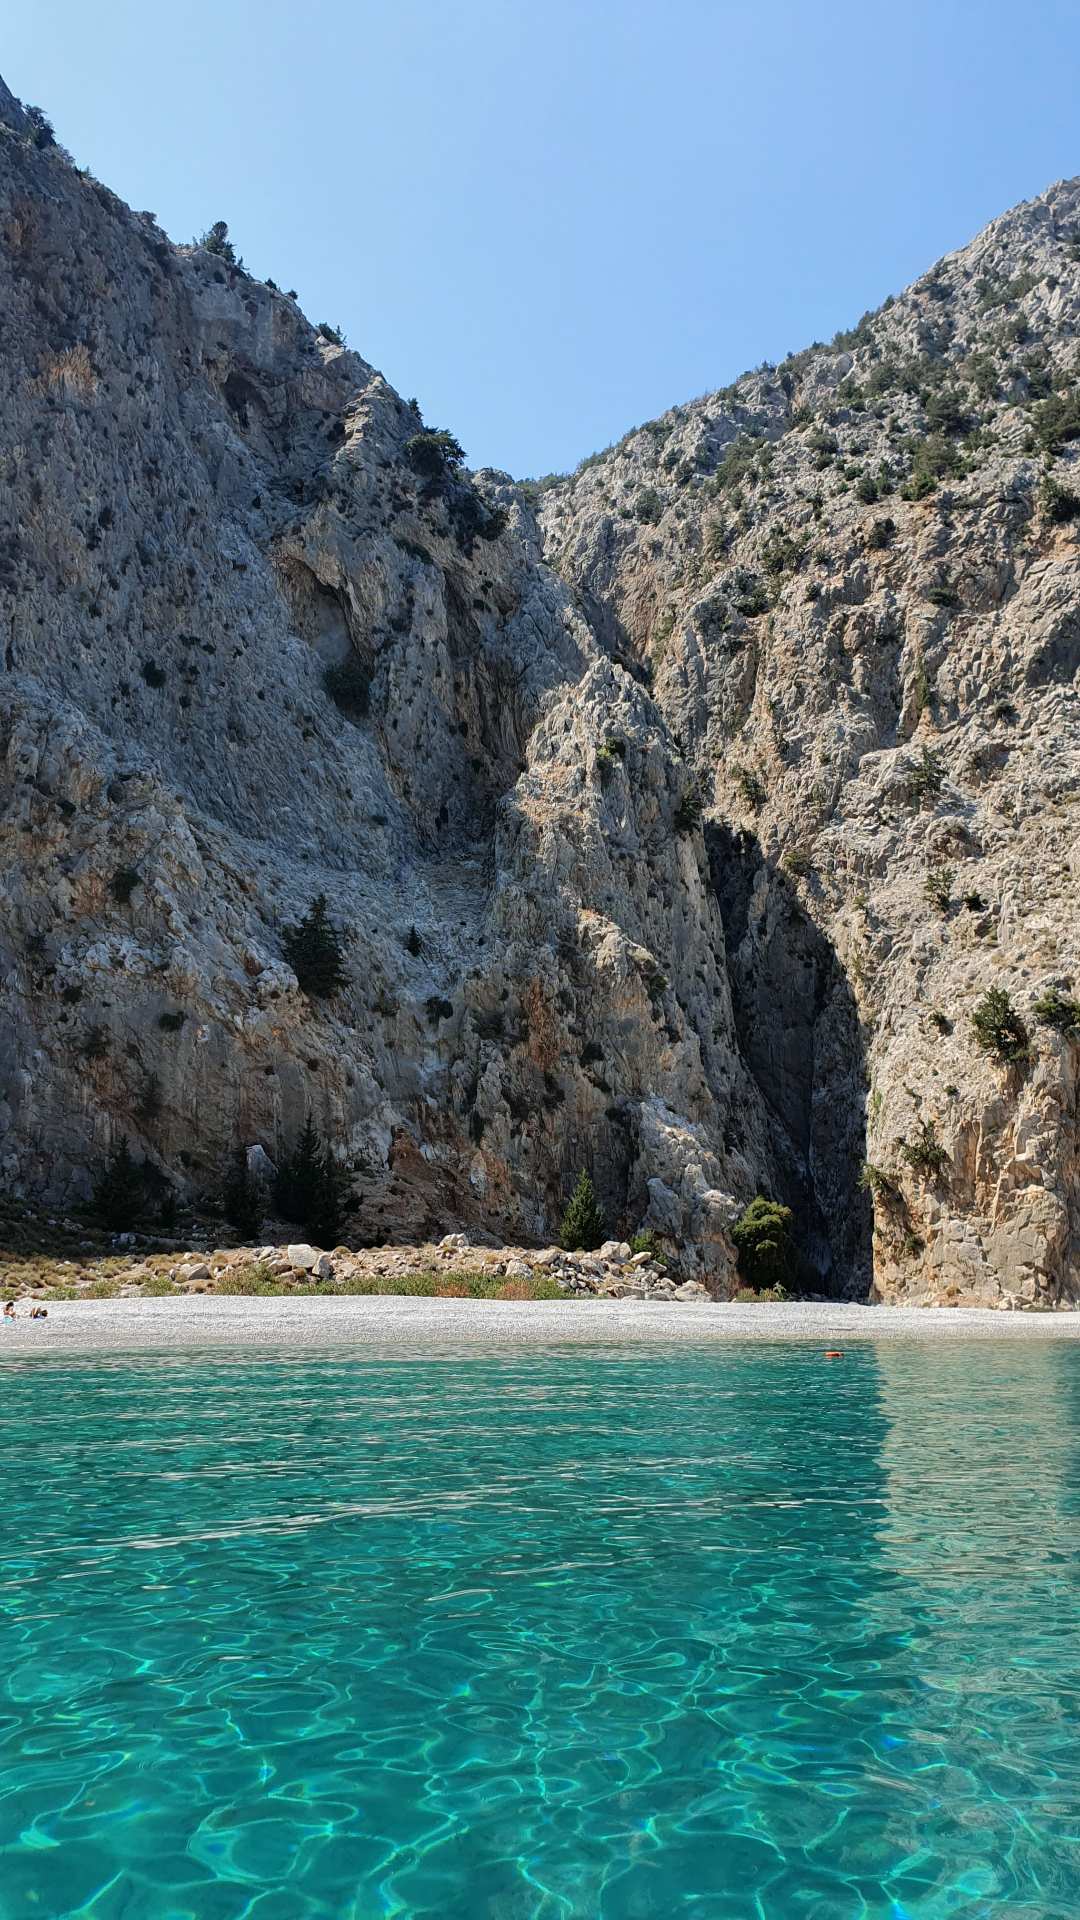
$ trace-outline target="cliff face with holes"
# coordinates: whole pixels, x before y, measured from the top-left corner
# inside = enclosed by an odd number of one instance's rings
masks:
[[[725,932],[739,1046],[771,1113],[791,1132],[792,1094],[813,1090],[802,1138],[808,1155],[837,1164],[830,1136],[852,1095],[849,1028],[836,1029],[837,992],[853,1000],[865,1078],[866,1182],[874,1200],[874,1286],[883,1297],[1048,1300],[1080,1294],[1080,1156],[1078,1152],[1080,821],[1080,183],[1068,182],[1009,214],[852,332],[662,417],[540,496],[547,557],[573,586],[607,648],[647,685],[697,776]],[[996,988],[1021,1023],[1005,1053],[982,1047],[972,1017]],[[840,989],[798,977],[810,927],[839,965]]]
[[[1011,216],[853,336],[665,417],[574,477],[543,491],[417,459],[421,421],[371,366],[303,318],[292,299],[203,248],[180,248],[71,163],[0,89],[0,1169],[7,1191],[77,1202],[120,1133],[188,1199],[212,1194],[237,1143],[280,1154],[310,1112],[359,1175],[359,1237],[421,1237],[463,1227],[526,1242],[551,1235],[578,1167],[590,1166],[612,1231],[652,1227],[684,1270],[732,1283],[732,1219],[758,1190],[792,1204],[808,1282],[825,1290],[994,1299],[1061,1297],[1077,1287],[1076,1047],[1030,1013],[1035,997],[1076,974],[1075,524],[1066,518],[1080,206],[1070,186]],[[301,992],[283,937],[320,893],[346,936],[346,986],[324,1001]],[[990,985],[1006,985],[1031,1033],[1025,1060],[1005,1069],[973,1044],[971,1009]],[[1041,486],[1044,440],[1064,494]]]

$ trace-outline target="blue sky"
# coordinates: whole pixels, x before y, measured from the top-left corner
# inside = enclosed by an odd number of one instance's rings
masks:
[[[437,424],[454,429],[471,459],[523,475],[564,468],[665,408],[851,323],[1011,204],[1080,169],[1080,6],[1036,0],[1023,9],[994,0],[904,0],[904,4],[599,0],[193,0],[180,7],[149,7],[141,0],[37,0],[9,12],[3,38],[3,76],[19,97],[44,107],[74,157],[181,240],[223,217],[251,270],[297,289],[311,319],[331,321]]]

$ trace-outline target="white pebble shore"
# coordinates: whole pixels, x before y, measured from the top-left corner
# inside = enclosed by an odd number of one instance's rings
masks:
[[[0,1325],[0,1354],[143,1351],[234,1347],[333,1348],[350,1345],[435,1347],[806,1340],[832,1346],[855,1340],[1066,1339],[1080,1338],[1080,1312],[1040,1313],[792,1302],[784,1304],[680,1303],[634,1300],[499,1301],[402,1296],[252,1297],[195,1296],[60,1302],[50,1305],[46,1320],[30,1321],[28,1302],[21,1302],[17,1320]]]

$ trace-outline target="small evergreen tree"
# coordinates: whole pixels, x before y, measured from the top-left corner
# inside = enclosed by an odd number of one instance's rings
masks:
[[[302,1132],[291,1154],[280,1157],[274,1187],[274,1197],[277,1210],[284,1218],[300,1222],[306,1220],[316,1188],[321,1154],[321,1142],[310,1111]]]
[[[210,253],[225,260],[229,264],[238,264],[235,249],[228,237],[228,226],[224,220],[215,221],[194,243]]]
[[[285,928],[283,938],[285,956],[295,972],[302,991],[310,996],[330,997],[342,988],[347,978],[344,962],[344,936],[329,920],[328,904],[325,894],[320,894],[313,902],[306,916],[298,923]]]
[[[309,1111],[304,1128],[292,1153],[281,1161],[275,1185],[275,1203],[282,1216],[306,1227],[319,1245],[334,1246],[340,1238],[344,1217],[354,1199],[349,1172],[337,1162],[321,1138]]]
[[[246,1150],[241,1146],[236,1149],[222,1191],[222,1204],[226,1219],[245,1239],[256,1240],[260,1235],[264,1210],[264,1194],[262,1184],[252,1173],[249,1167]]]
[[[940,1179],[949,1164],[949,1155],[937,1136],[935,1122],[931,1119],[922,1119],[919,1124],[918,1132],[914,1141],[901,1143],[900,1157],[918,1173],[930,1180]]]
[[[674,825],[676,833],[683,834],[693,832],[701,822],[704,806],[704,802],[700,789],[695,785],[690,785],[683,792],[677,804],[674,815]]]
[[[128,1138],[125,1134],[110,1150],[104,1166],[94,1187],[91,1204],[93,1213],[103,1225],[115,1231],[128,1231],[144,1209],[146,1194],[144,1167],[130,1153]]]
[[[976,1042],[983,1051],[990,1053],[1005,1064],[1014,1064],[1024,1059],[1029,1050],[1027,1029],[1021,1016],[1012,1005],[1004,988],[991,987],[972,1013],[972,1025]]]
[[[310,1216],[306,1223],[317,1244],[329,1248],[340,1243],[346,1215],[354,1204],[355,1196],[348,1170],[336,1160],[327,1148],[324,1153],[323,1163]]]
[[[1039,490],[1039,503],[1044,519],[1050,524],[1067,524],[1080,516],[1080,497],[1059,483],[1052,474],[1046,473],[1043,478]]]
[[[457,470],[464,462],[465,454],[457,439],[447,430],[432,430],[426,429],[410,437],[405,447],[405,454],[414,471],[433,482],[442,479],[446,474]]]
[[[606,1223],[598,1205],[592,1181],[587,1171],[582,1169],[563,1217],[560,1230],[559,1241],[564,1250],[571,1251],[579,1250],[590,1251],[600,1246],[606,1237]]]
[[[56,146],[55,134],[51,121],[40,107],[29,105],[23,109],[30,124],[32,144],[41,150]]]
[[[791,1209],[758,1194],[748,1205],[732,1230],[732,1237],[736,1247],[740,1270],[752,1288],[783,1287],[792,1276],[794,1261],[790,1232],[793,1217]]]
[[[937,865],[928,869],[924,881],[924,892],[928,901],[944,914],[948,913],[951,906],[951,890],[955,875],[955,870],[951,866]]]

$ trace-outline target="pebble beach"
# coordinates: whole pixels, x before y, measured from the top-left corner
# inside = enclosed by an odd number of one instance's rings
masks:
[[[804,1340],[829,1348],[865,1340],[1040,1340],[1080,1338],[1080,1314],[871,1306],[808,1302],[762,1304],[668,1302],[631,1299],[479,1300],[402,1296],[240,1297],[190,1295],[164,1298],[64,1301],[49,1306],[46,1320],[29,1320],[29,1303],[21,1303],[18,1317],[0,1326],[0,1354],[96,1353],[213,1348],[383,1346],[488,1346]]]

